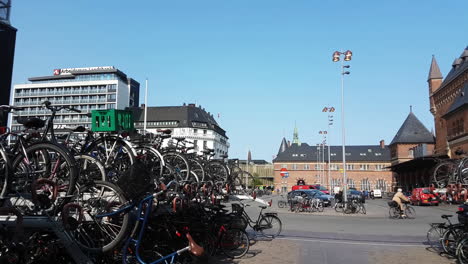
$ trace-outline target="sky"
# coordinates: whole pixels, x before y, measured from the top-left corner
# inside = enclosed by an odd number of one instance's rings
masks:
[[[436,57],[443,75],[448,73],[453,62],[468,44],[468,19],[465,11],[466,0],[441,1],[437,0],[394,0],[390,1],[358,0],[317,1],[313,0],[178,0],[170,1],[150,0],[128,1],[100,0],[62,1],[12,0],[11,24],[18,29],[14,65],[13,84],[26,83],[28,77],[50,75],[55,68],[114,66],[142,84],[140,102],[143,102],[145,78],[149,80],[148,106],[176,106],[185,103],[196,103],[215,115],[219,124],[227,133],[230,145],[229,154],[231,158],[247,159],[248,150],[252,151],[252,158],[271,161],[278,151],[282,138],[292,140],[294,127],[297,126],[300,141],[313,146],[323,140],[318,131],[327,130],[327,114],[321,111],[326,106],[335,106],[334,121],[328,135],[328,144],[342,145],[340,63],[332,63],[332,53],[337,50],[352,50],[349,72],[344,81],[344,101],[346,145],[377,145],[382,138],[388,145],[409,113],[411,104],[414,113],[429,130],[433,129],[433,118],[429,110],[427,78],[432,55]]]

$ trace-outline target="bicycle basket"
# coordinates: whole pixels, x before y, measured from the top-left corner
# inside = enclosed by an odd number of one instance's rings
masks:
[[[389,207],[398,207],[398,203],[395,201],[389,201],[388,203]]]
[[[243,211],[243,207],[239,204],[233,203],[232,206],[232,213],[236,215],[242,215]]]
[[[151,180],[151,176],[149,171],[147,167],[141,162],[137,161],[127,170],[123,173],[116,183],[117,187],[118,185],[124,193],[125,197],[129,199],[137,199],[151,190],[152,183]]]

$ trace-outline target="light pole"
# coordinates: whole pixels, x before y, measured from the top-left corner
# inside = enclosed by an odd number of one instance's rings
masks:
[[[341,110],[342,132],[342,148],[343,170],[343,199],[346,205],[347,199],[347,192],[346,163],[345,140],[345,124],[344,119],[345,121],[344,112],[344,75],[349,75],[350,73],[349,71],[345,71],[345,68],[350,68],[350,65],[344,65],[342,60],[341,63]],[[350,61],[352,57],[352,53],[349,49],[345,52],[334,51],[333,56],[333,62],[339,62],[342,54],[344,57],[344,61]]]
[[[330,191],[331,193],[331,184],[330,165],[330,144],[328,144],[328,188]],[[328,133],[330,133],[330,126],[333,125],[333,116],[332,114],[328,114]],[[330,107],[323,107],[325,108],[321,111],[324,112],[333,113],[335,110],[336,109],[332,106]],[[330,138],[329,136],[328,138]]]
[[[324,185],[325,179],[325,150],[327,139],[326,137],[328,132],[326,131],[319,131],[319,134],[323,135],[322,142],[320,145],[320,146],[322,150],[321,156],[322,160],[320,161],[322,161],[320,167],[321,165],[321,171],[322,175],[321,180],[321,185]]]

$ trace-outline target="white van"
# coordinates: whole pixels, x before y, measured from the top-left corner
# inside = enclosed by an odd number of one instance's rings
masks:
[[[382,191],[379,189],[375,189],[373,190],[374,198],[382,198]]]

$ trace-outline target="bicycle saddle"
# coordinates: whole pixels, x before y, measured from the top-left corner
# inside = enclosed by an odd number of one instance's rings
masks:
[[[446,219],[447,219],[453,216],[454,215],[442,215],[441,218]]]
[[[168,129],[158,129],[157,132],[167,134],[171,134],[172,132],[172,130]]]
[[[187,233],[186,235],[187,239],[189,242],[189,249],[190,253],[198,257],[203,255],[204,251],[204,249],[196,243],[193,239],[190,234]]]
[[[17,120],[19,124],[21,124],[25,127],[29,129],[32,128],[37,128],[35,129],[42,128],[45,126],[45,121],[41,119],[33,117],[31,118],[23,118],[19,117]]]

